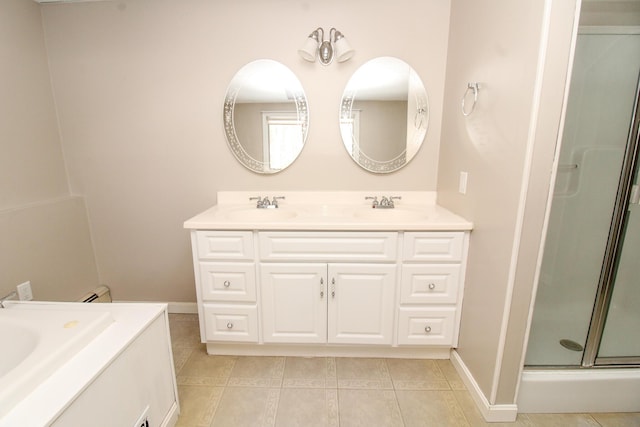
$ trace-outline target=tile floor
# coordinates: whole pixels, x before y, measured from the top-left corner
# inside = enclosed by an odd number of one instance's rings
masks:
[[[196,315],[170,314],[170,324],[181,411],[177,426],[181,427],[304,426],[340,426],[344,427],[413,426],[456,427],[460,426],[567,427],[577,426],[614,427],[640,426],[640,414],[520,414],[514,423],[485,423],[460,378],[448,360],[405,360],[401,359],[261,357],[209,356],[200,341]]]

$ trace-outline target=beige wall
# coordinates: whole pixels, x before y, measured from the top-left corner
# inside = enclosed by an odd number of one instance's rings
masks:
[[[447,47],[450,2],[445,0],[404,0],[385,2],[327,0],[320,2],[281,0],[208,1],[194,0],[127,0],[119,1],[42,5],[42,10],[52,78],[72,192],[86,196],[101,281],[111,286],[116,300],[196,301],[188,234],[181,226],[184,220],[213,204],[217,190],[435,190]],[[361,169],[351,160],[341,142],[338,123],[340,98],[350,75],[363,63],[377,56],[397,56],[411,65],[425,83],[431,106],[431,121],[426,143],[411,164],[396,173],[378,177]],[[222,125],[222,106],[228,82],[242,65],[259,58],[277,59],[292,70],[301,81],[308,98],[311,118],[307,145],[291,168],[272,176],[259,176],[241,167],[226,146]],[[357,51],[351,61],[324,66],[304,62],[296,52],[310,32],[319,26],[339,28]],[[402,12],[403,20],[388,19]]]
[[[522,354],[540,242],[568,63],[575,10],[575,1],[530,2],[457,0],[452,4],[449,54],[438,187],[439,202],[475,222],[471,241],[458,353],[490,404],[513,404],[522,361]],[[465,118],[460,111],[460,100],[468,82],[480,82],[479,102],[474,113]],[[469,172],[467,195],[457,194],[459,171]]]
[[[97,274],[83,199],[70,197],[53,102],[39,5],[31,1],[19,0],[3,0],[0,4],[0,108],[0,240],[0,296],[4,296],[25,280],[31,281],[35,299],[74,300],[98,284]]]

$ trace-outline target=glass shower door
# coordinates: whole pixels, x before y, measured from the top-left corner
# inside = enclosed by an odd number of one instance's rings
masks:
[[[598,31],[592,34],[583,32],[578,36],[558,168],[525,364],[529,366],[579,366],[583,364],[584,349],[598,348],[587,345],[595,301],[600,292],[600,281],[604,263],[607,257],[611,226],[617,204],[617,194],[622,170],[625,164],[630,122],[632,118],[640,65],[640,36],[628,34],[606,34]],[[637,272],[638,251],[631,242],[627,246],[632,267]],[[631,288],[638,292],[638,283],[631,278]],[[621,300],[628,298],[624,291],[619,291]],[[609,324],[614,325],[616,315],[612,313]],[[613,342],[619,340],[610,335]]]
[[[638,200],[640,193],[637,161],[634,188],[631,193],[629,208],[627,213],[623,241],[615,276],[613,290],[603,333],[595,365],[607,364],[630,363],[640,364],[640,262],[640,206]],[[635,123],[636,128],[640,123]]]

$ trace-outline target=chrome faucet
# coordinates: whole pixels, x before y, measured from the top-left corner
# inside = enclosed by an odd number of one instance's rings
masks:
[[[1,298],[0,299],[0,308],[5,308],[4,305],[4,301],[17,297],[17,292],[15,291],[13,291]]]
[[[281,199],[285,199],[285,197],[283,196],[273,197],[273,201],[270,201],[268,196],[264,196],[264,198],[262,198],[258,196],[259,197],[250,197],[249,200],[252,201],[256,200],[256,208],[261,209],[274,208],[278,208],[278,200]]]
[[[394,200],[398,200],[401,199],[401,196],[383,196],[379,202],[376,197],[368,196],[364,200],[373,200],[371,206],[372,208],[389,209],[393,209],[395,206]]]

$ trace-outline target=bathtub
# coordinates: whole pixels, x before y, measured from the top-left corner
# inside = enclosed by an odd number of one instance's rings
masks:
[[[3,344],[0,351],[0,418],[54,372],[113,322],[113,317],[107,312],[78,311],[69,309],[64,311],[35,309],[28,306],[13,309],[9,307],[0,310],[0,338]]]
[[[179,410],[168,326],[167,304],[140,303],[122,304],[99,304],[36,302],[8,302],[0,314],[0,427],[31,426],[74,427],[80,425],[103,427],[138,425],[173,426],[177,420]]]

